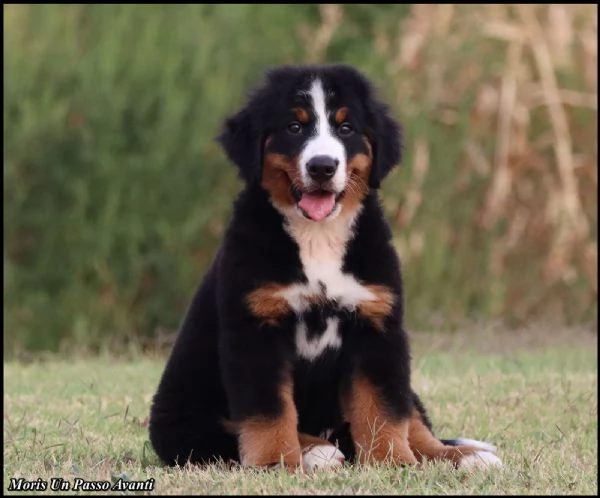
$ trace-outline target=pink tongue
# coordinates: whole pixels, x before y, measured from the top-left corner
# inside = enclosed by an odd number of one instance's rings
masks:
[[[327,192],[316,192],[312,193],[304,193],[298,205],[313,221],[320,221],[326,218],[333,210],[335,206],[335,194]]]

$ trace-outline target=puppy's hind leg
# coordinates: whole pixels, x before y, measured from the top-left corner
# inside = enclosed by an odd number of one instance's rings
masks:
[[[449,460],[458,468],[483,468],[502,465],[501,460],[491,450],[496,448],[491,445],[477,441],[465,439],[447,440],[440,441],[433,435],[420,410],[415,409],[409,425],[409,444],[419,462],[425,459],[438,460]]]
[[[155,414],[150,421],[149,434],[152,445],[157,454],[163,462],[170,466],[178,465],[182,466],[187,463],[200,464],[215,463],[221,461],[239,461],[236,435],[228,433],[216,420],[204,421],[191,418],[185,421],[180,417],[162,417]]]

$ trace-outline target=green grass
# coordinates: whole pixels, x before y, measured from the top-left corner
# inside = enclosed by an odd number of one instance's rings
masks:
[[[444,334],[413,333],[414,385],[427,404],[439,437],[464,436],[495,442],[506,467],[472,474],[451,469],[447,464],[427,465],[424,471],[397,469],[389,466],[376,468],[346,466],[334,472],[321,472],[311,475],[290,475],[281,470],[261,471],[224,467],[170,469],[157,465],[156,457],[147,446],[147,430],[144,423],[165,359],[131,355],[127,360],[107,357],[62,359],[54,357],[22,363],[8,362],[4,364],[4,492],[13,476],[29,479],[59,477],[72,482],[77,477],[98,481],[115,479],[122,474],[133,480],[156,479],[154,493],[175,494],[597,494],[597,340],[595,331],[542,328],[516,331],[498,331],[485,326],[478,333]]]

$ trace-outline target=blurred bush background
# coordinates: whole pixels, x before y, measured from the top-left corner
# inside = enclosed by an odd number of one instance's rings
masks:
[[[241,184],[214,140],[223,118],[237,108],[268,67],[282,63],[346,62],[369,74],[404,125],[406,149],[403,164],[384,183],[383,200],[404,267],[408,329],[437,325],[456,326],[471,319],[500,320],[508,325],[543,320],[564,323],[597,323],[597,5],[390,5],[4,5],[4,355],[26,350],[120,347],[125,343],[152,344],[176,331],[195,289],[215,252]]]

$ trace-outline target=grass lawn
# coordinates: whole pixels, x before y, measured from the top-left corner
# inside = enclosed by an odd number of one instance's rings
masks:
[[[456,334],[413,333],[413,384],[427,405],[438,437],[464,436],[494,442],[506,467],[482,472],[455,471],[447,464],[431,464],[421,471],[388,467],[345,467],[333,472],[320,472],[310,475],[291,475],[282,470],[261,471],[213,466],[206,468],[167,469],[159,465],[148,445],[145,423],[152,396],[166,359],[131,355],[126,360],[104,356],[93,358],[46,358],[26,363],[8,362],[4,363],[4,493],[14,477],[34,481],[59,477],[73,485],[77,478],[95,481],[140,480],[154,479],[154,491],[147,494],[589,494],[597,494],[597,338],[595,330],[540,327],[508,332],[489,326]]]

